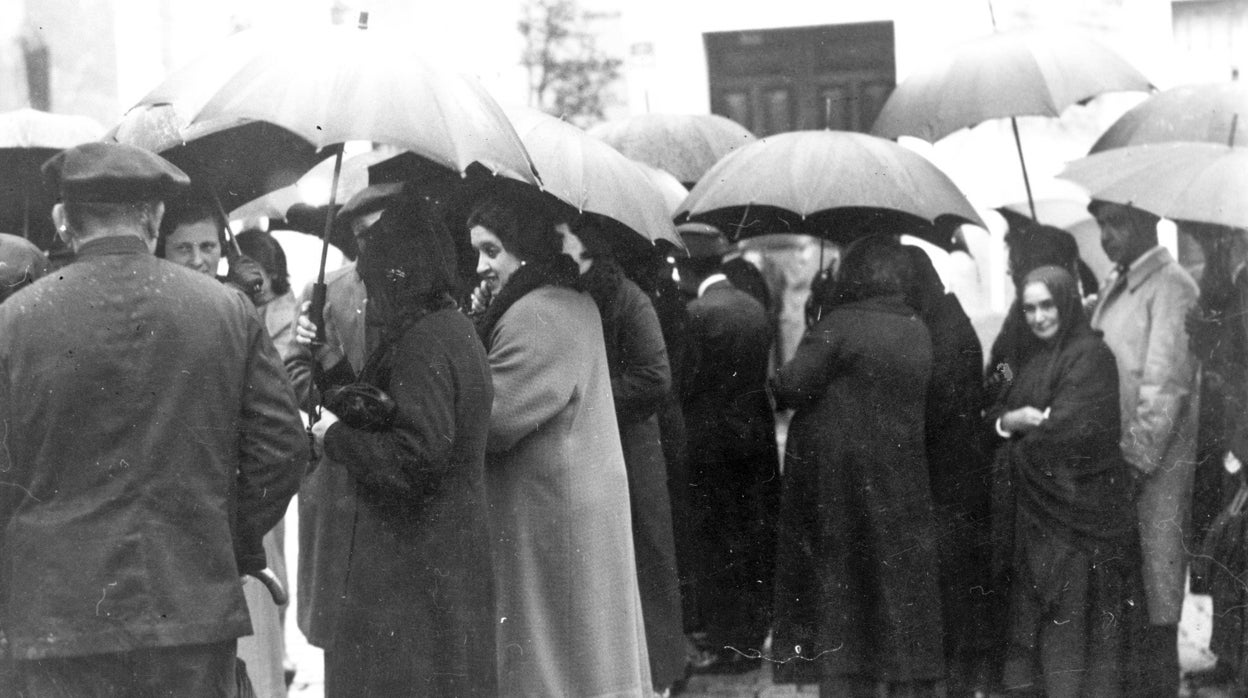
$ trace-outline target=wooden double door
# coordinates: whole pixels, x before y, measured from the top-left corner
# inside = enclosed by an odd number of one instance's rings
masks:
[[[825,128],[868,132],[895,84],[893,29],[891,21],[809,27],[712,33],[703,35],[707,52],[712,111],[737,121],[760,137],[787,131]]]

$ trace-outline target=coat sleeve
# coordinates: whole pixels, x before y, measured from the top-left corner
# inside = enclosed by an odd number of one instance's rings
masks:
[[[387,501],[416,497],[446,474],[451,464],[452,448],[457,436],[455,419],[457,390],[456,361],[445,339],[433,335],[419,323],[408,331],[396,348],[387,391],[398,405],[398,414],[392,428],[378,432],[362,431],[338,421],[325,434],[325,452],[330,459],[345,466],[359,485]],[[479,341],[474,337],[468,337],[468,341]]]
[[[561,412],[573,398],[579,372],[569,365],[582,361],[583,357],[569,357],[572,332],[596,332],[599,339],[602,334],[600,327],[591,328],[563,319],[558,321],[542,311],[535,302],[526,298],[514,304],[496,326],[488,357],[493,381],[494,394],[488,450],[494,452],[508,450]]]
[[[619,333],[621,370],[611,380],[617,415],[641,420],[655,413],[671,388],[671,375],[666,348],[657,315],[649,300],[638,290],[630,295],[620,311],[623,326]]]
[[[1182,432],[1177,427],[1185,412],[1190,416],[1197,364],[1190,351],[1185,325],[1186,315],[1195,303],[1197,293],[1194,285],[1175,279],[1171,279],[1160,285],[1147,310],[1150,315],[1143,360],[1140,386],[1133,402],[1135,410],[1127,417],[1121,437],[1122,451],[1128,462],[1147,475],[1161,465],[1172,441]]]
[[[264,568],[261,539],[284,515],[290,499],[296,491],[308,459],[308,441],[299,416],[294,394],[277,353],[258,316],[251,312],[247,321],[249,346],[242,402],[239,418],[239,463],[237,501],[236,554],[242,572]]]
[[[771,382],[771,387],[778,408],[783,409],[795,408],[814,400],[823,393],[834,373],[834,365],[840,346],[840,338],[835,326],[835,315],[830,315],[805,333],[792,359],[777,371]]]
[[[285,357],[284,363],[287,374],[292,385],[299,405],[304,409],[309,411],[317,398],[314,396],[312,376],[314,358],[311,347],[292,341],[289,355]],[[310,284],[297,299],[295,308],[296,318],[292,318],[292,323],[297,320],[299,310],[302,306],[303,302],[311,299],[312,289]]]
[[[1049,409],[1049,417],[1042,425],[1024,434],[1020,440],[1021,447],[1035,453],[1038,457],[1069,462],[1085,457],[1095,458],[1116,447],[1120,428],[1117,362],[1109,348],[1099,341],[1084,343],[1074,348],[1061,364],[1049,404],[1032,406],[1042,410]]]

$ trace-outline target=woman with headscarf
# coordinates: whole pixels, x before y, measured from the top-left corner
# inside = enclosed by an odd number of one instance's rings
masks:
[[[786,446],[776,573],[776,615],[773,646],[781,662],[776,669],[778,679],[793,682],[819,681],[821,696],[876,696],[877,684],[885,684],[888,695],[933,696],[944,675],[942,622],[936,530],[924,443],[924,411],[932,358],[929,332],[902,296],[906,260],[897,239],[878,235],[861,239],[849,247],[837,273],[833,304],[802,340],[793,358],[776,373],[772,387],[780,408],[796,408]]]
[[[602,321],[618,427],[627,471],[638,582],[646,631],[652,679],[659,694],[684,676],[686,657],[667,472],[656,413],[671,391],[671,375],[663,335],[655,309],[637,284],[630,280],[612,254],[611,242],[601,224],[589,214],[578,216],[569,226],[560,226],[564,252],[577,262],[583,285],[597,305]]]
[[[1119,450],[1120,432],[1117,367],[1113,353],[1089,326],[1074,277],[1062,267],[1043,266],[1024,276],[1018,312],[1031,333],[1024,363],[986,417],[1000,444],[997,454],[998,486],[1005,490],[994,513],[994,567],[1006,576],[996,588],[1008,598],[1003,682],[1007,690],[1038,691],[1047,696],[1121,696],[1130,605],[1141,605],[1132,476]]]
[[[1051,265],[1066,269],[1075,279],[1086,268],[1079,256],[1078,245],[1070,233],[1059,228],[1029,222],[1009,230],[1005,237],[1008,253],[1009,272],[1015,289],[1015,298],[990,349],[985,378],[987,408],[999,398],[1001,390],[1026,361],[1028,351],[1034,347],[1034,342],[1018,308],[1022,292],[1022,281],[1031,270],[1042,266]],[[1093,285],[1087,292],[1095,294],[1096,289]]]
[[[480,339],[487,349],[494,389],[487,458],[487,481],[495,577],[499,684],[503,694],[519,696],[649,696],[652,688],[633,546],[627,475],[617,427],[602,323],[592,297],[582,292],[576,263],[564,253],[555,219],[543,203],[516,198],[487,200],[469,216],[468,225],[483,284],[474,297]]]
[[[350,424],[326,409],[312,430],[328,459],[319,467],[342,467],[352,476],[358,501],[341,607],[326,654],[325,680],[327,696],[496,696],[494,614],[484,463],[492,397],[489,367],[472,323],[460,313],[452,298],[458,284],[455,249],[449,230],[421,198],[408,197],[385,212],[373,232],[357,266],[369,297],[366,329],[368,356],[357,382],[377,387],[394,400],[392,417]]]

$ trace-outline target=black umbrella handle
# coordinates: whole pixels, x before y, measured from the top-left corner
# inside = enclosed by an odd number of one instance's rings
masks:
[[[312,286],[312,294],[308,317],[310,321],[316,325],[316,335],[315,340],[317,344],[323,344],[326,340],[326,335],[324,317],[324,310],[326,302],[327,286],[323,281],[317,281]]]

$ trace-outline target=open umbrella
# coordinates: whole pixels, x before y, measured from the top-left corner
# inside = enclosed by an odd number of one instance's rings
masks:
[[[1248,148],[1210,143],[1175,142],[1122,147],[1094,154],[1070,163],[1058,176],[1082,185],[1093,198],[1136,207],[1169,219],[1202,222],[1241,228],[1248,226]]]
[[[673,174],[680,182],[690,187],[700,179],[710,167],[731,151],[755,140],[754,135],[741,125],[723,116],[707,114],[645,114],[599,124],[589,130],[590,135],[601,139],[628,157]]]
[[[663,197],[670,216],[674,215],[688,194],[688,190],[675,176],[664,170],[646,164],[639,161],[634,161]]]
[[[677,215],[716,224],[732,240],[769,233],[804,232],[840,243],[851,242],[866,225],[875,231],[881,225],[904,224],[904,232],[918,235],[948,250],[952,242],[944,223],[985,225],[962,193],[944,173],[922,156],[891,141],[864,134],[828,130],[785,133],[758,140],[725,157],[710,170],[692,190]]]
[[[603,142],[590,136],[578,127],[534,110],[518,110],[511,113],[512,120],[524,144],[543,176],[544,190],[581,212],[597,214],[623,226],[645,241],[666,240],[679,247],[683,246],[671,220],[671,214],[663,195],[639,165]]]
[[[275,190],[291,185],[326,155],[320,149],[299,135],[278,125],[256,120],[228,117],[191,125],[187,116],[171,103],[140,104],[127,112],[104,138],[145,148],[159,154],[187,172],[193,183],[216,196],[226,212]]]
[[[891,138],[907,135],[933,142],[958,130],[995,118],[1010,118],[1029,202],[1032,196],[1017,126],[1016,116],[1058,116],[1071,105],[1111,91],[1147,91],[1151,85],[1145,77],[1117,54],[1090,38],[1071,31],[1027,30],[996,33],[960,44],[917,71],[898,86],[886,102],[871,131],[876,135]]]
[[[367,13],[362,13],[358,27],[327,27],[317,30],[234,37],[229,44],[235,55],[221,56],[215,51],[186,67],[144,98],[143,103],[202,104],[192,115],[191,126],[232,118],[264,121],[287,128],[318,148],[354,140],[367,140],[407,149],[461,174],[475,162],[494,173],[537,185],[538,179],[523,146],[500,108],[474,79],[436,66],[419,54],[409,35],[367,29]],[[318,321],[324,293],[323,272],[314,288],[312,316]],[[336,206],[330,201],[323,240],[326,252]],[[330,193],[336,193],[340,157],[335,169]]]
[[[1240,115],[1248,116],[1248,82],[1227,82],[1180,86],[1157,93],[1126,112],[1095,142],[1090,151],[1094,153],[1125,146],[1178,141],[1189,141],[1248,144],[1248,120],[1240,120]]]
[[[15,233],[32,240],[39,247],[46,250],[52,243],[54,234],[49,215],[57,193],[45,191],[39,167],[49,158],[60,150],[99,139],[105,129],[89,117],[56,114],[30,109],[20,109],[0,114],[0,171],[5,174],[0,180],[0,231]]]
[[[384,147],[344,156],[340,172],[337,190],[330,197],[330,188],[337,155],[325,158],[309,169],[293,184],[278,189],[231,210],[230,219],[245,219],[261,216],[272,218],[283,218],[289,207],[297,203],[319,205],[331,199],[344,202],[370,185],[369,168],[374,165],[397,155],[399,151],[391,147]]]
[[[193,124],[229,116],[262,120],[281,125],[320,147],[352,140],[369,140],[408,149],[460,173],[476,161],[495,173],[536,184],[537,180],[522,144],[496,103],[473,78],[438,67],[419,54],[409,35],[360,28],[339,26],[282,35],[260,45],[228,75],[223,76],[212,95],[193,117]]]

